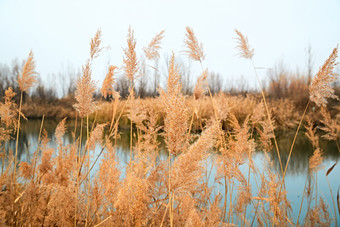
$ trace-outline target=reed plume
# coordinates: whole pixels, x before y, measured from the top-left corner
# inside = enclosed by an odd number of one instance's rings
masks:
[[[123,57],[124,68],[126,75],[130,82],[130,85],[131,87],[135,78],[139,68],[138,65],[138,60],[137,60],[135,48],[136,48],[136,41],[134,37],[134,31],[129,26],[127,41],[128,46],[124,51],[125,56]]]
[[[102,50],[104,48],[100,47],[102,37],[102,33],[100,29],[98,29],[95,35],[96,36],[92,38],[90,44],[90,57],[92,60],[99,56],[99,54]]]
[[[333,50],[332,52],[321,68],[319,69],[318,73],[314,76],[312,81],[309,87],[310,96],[310,100],[316,104],[317,106],[321,106],[325,107],[327,103],[327,98],[339,99],[338,98],[334,93],[334,89],[331,87],[331,83],[337,80],[339,76],[339,74],[338,74],[333,71],[335,67],[338,63],[337,64],[336,59],[338,55],[338,44]]]
[[[187,120],[187,109],[185,103],[185,99],[181,92],[182,87],[180,81],[180,76],[177,68],[175,65],[175,58],[173,53],[170,63],[168,74],[168,78],[167,91],[161,90],[161,98],[164,104],[165,110],[167,114],[164,122],[165,138],[167,146],[169,150],[172,154],[177,155],[184,151],[187,145],[187,141],[188,137],[187,132],[188,127]]]
[[[197,80],[197,82],[194,89],[194,97],[195,99],[199,99],[201,97],[206,93],[208,84],[207,83],[207,79],[208,71],[206,68],[201,75]]]
[[[36,64],[35,66],[34,56],[32,51],[30,51],[29,55],[22,69],[22,70],[21,74],[18,74],[18,83],[19,87],[22,92],[27,91],[35,84],[37,80],[36,77],[37,73],[35,70]]]
[[[322,163],[323,159],[323,153],[320,148],[316,148],[313,154],[309,160],[309,170],[312,172],[316,172],[319,168]]]
[[[98,141],[101,145],[102,141],[102,139],[104,128],[107,125],[105,124],[98,124],[95,128],[91,133],[90,137],[87,142],[87,146],[89,148],[87,149],[94,150],[96,144]]]
[[[91,62],[87,61],[86,65],[82,67],[82,74],[80,78],[78,78],[76,86],[75,97],[77,103],[72,106],[78,111],[80,117],[84,117],[94,112],[95,108],[95,104],[93,99],[93,95],[96,89],[96,83],[92,80],[91,76],[92,72],[90,63]]]
[[[187,33],[186,34],[186,38],[184,41],[185,45],[187,49],[185,52],[189,57],[196,61],[202,62],[205,58],[205,55],[203,49],[203,44],[198,42],[198,40],[195,35],[192,29],[193,28],[191,28],[187,26],[186,29]]]
[[[58,125],[55,131],[55,134],[54,134],[56,138],[57,143],[61,148],[62,144],[62,138],[64,135],[66,131],[66,125],[65,127],[66,119],[67,118],[64,118]]]
[[[10,86],[5,92],[4,101],[4,103],[0,103],[0,109],[1,123],[4,123],[6,128],[10,128],[11,127],[16,128],[17,114],[17,107],[14,101],[12,100],[16,94]]]
[[[161,41],[164,37],[164,33],[165,31],[163,30],[154,37],[151,41],[148,46],[143,48],[143,50],[147,59],[151,60],[155,60],[155,59],[159,58],[159,49],[161,48],[160,43],[161,45]]]
[[[102,85],[102,87],[100,91],[101,92],[103,97],[106,98],[111,95],[112,96],[114,97],[117,96],[113,86],[114,86],[115,82],[114,77],[114,72],[118,67],[110,65],[108,69],[108,73],[107,73]]]
[[[75,95],[75,100],[76,98],[77,103],[72,106],[78,111],[80,117],[87,116],[92,113],[95,109],[95,104],[93,99],[93,95],[96,89],[96,82],[93,81],[91,77],[92,73],[92,63],[94,59],[98,56],[102,48],[100,48],[101,40],[101,31],[99,28],[94,38],[91,39],[90,58],[82,68],[82,75],[77,80]]]
[[[249,43],[248,42],[248,38],[241,33],[241,32],[236,29],[235,30],[235,31],[238,36],[236,39],[238,43],[237,47],[236,47],[239,51],[239,55],[244,58],[248,59],[252,59],[252,58],[254,55],[254,49],[250,47]]]
[[[307,121],[307,125],[304,127],[306,128],[306,132],[305,134],[312,144],[314,149],[315,149],[312,156],[310,157],[309,162],[309,170],[312,172],[316,172],[321,164],[323,160],[323,153],[320,148],[319,143],[319,137],[320,136],[316,135],[316,126],[314,129],[314,124],[309,118]]]
[[[328,140],[332,140],[337,142],[338,137],[340,132],[340,126],[337,121],[338,120],[332,119],[330,113],[325,109],[327,108],[321,108],[321,111],[320,111],[323,118],[319,121],[324,125],[320,129],[327,133],[321,136]]]
[[[319,138],[316,134],[316,129],[317,129],[314,124],[310,119],[307,119],[307,125],[305,126],[306,132],[305,134],[312,144],[314,148],[319,148]]]

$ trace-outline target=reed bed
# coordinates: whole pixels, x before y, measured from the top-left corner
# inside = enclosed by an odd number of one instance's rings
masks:
[[[134,95],[135,80],[139,75],[139,62],[136,56],[134,32],[129,28],[127,43],[128,47],[124,49],[123,67],[130,84],[130,93],[126,100],[121,100],[114,88],[116,66],[109,66],[101,91],[104,98],[111,97],[111,102],[94,103],[93,94],[98,85],[91,79],[92,66],[101,52],[102,33],[99,29],[91,41],[90,54],[77,81],[74,107],[76,111],[81,132],[77,132],[78,125],[74,127],[72,143],[65,145],[62,140],[66,130],[66,118],[59,122],[54,134],[58,148],[52,148],[42,120],[36,150],[29,162],[17,162],[17,150],[8,149],[7,144],[13,139],[18,144],[20,133],[20,123],[24,117],[21,110],[12,100],[16,95],[10,87],[6,92],[5,98],[0,105],[0,142],[3,167],[0,179],[0,224],[6,226],[235,226],[301,226],[326,226],[338,223],[337,217],[340,213],[339,190],[337,196],[329,188],[333,200],[330,207],[317,190],[317,174],[322,165],[323,153],[319,145],[319,131],[323,131],[323,138],[339,142],[340,121],[332,118],[325,108],[327,104],[327,98],[337,98],[329,84],[339,77],[333,70],[336,63],[338,47],[336,47],[314,78],[310,86],[310,101],[301,115],[289,100],[267,100],[262,88],[261,96],[230,96],[222,93],[212,96],[206,82],[207,70],[204,66],[205,53],[193,30],[187,26],[185,39],[186,55],[202,66],[202,73],[197,82],[193,96],[184,96],[181,92],[180,74],[175,62],[176,54],[172,55],[169,65],[167,88],[159,88],[160,97],[150,99],[140,99]],[[280,152],[275,135],[280,127],[294,129],[297,133],[305,126],[307,137],[313,146],[313,154],[309,160],[309,175],[302,195],[300,213],[292,213],[291,202],[287,198],[285,177],[291,154],[294,150],[295,137],[285,164],[280,158]],[[18,78],[21,94],[34,85],[36,72],[33,53],[31,52]],[[130,131],[130,159],[126,164],[117,158],[117,142],[122,124]],[[257,73],[253,57],[255,53],[242,33],[236,29],[236,38],[240,56],[249,60]],[[160,31],[143,50],[149,61],[158,58],[164,31]],[[252,156],[259,150],[264,152],[263,168],[256,167]],[[273,161],[268,153],[274,149],[280,161],[280,170],[277,174],[273,169]],[[162,159],[160,155],[159,136],[163,137],[168,155]],[[314,103],[323,109],[316,108],[317,113],[308,113],[308,107]],[[300,217],[302,205],[307,202],[307,215]],[[317,128],[313,125],[316,120],[324,126]],[[240,170],[245,163],[249,165],[246,172]],[[335,164],[327,172],[326,177],[331,174]],[[210,173],[213,167],[217,170],[215,174]],[[96,146],[100,146],[100,152],[95,152]],[[256,184],[255,191],[251,184]],[[207,165],[209,159],[212,166]]]

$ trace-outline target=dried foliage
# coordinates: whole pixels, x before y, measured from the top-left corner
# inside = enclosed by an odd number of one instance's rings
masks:
[[[172,154],[177,155],[181,153],[186,149],[188,137],[187,133],[188,127],[188,118],[187,109],[185,103],[185,99],[181,92],[182,87],[180,81],[180,76],[177,68],[175,65],[175,58],[173,53],[170,63],[168,75],[167,91],[161,90],[161,98],[164,105],[165,111],[167,113],[164,121],[165,139],[167,146],[169,150]]]
[[[138,65],[138,60],[137,60],[135,48],[136,48],[136,41],[134,37],[134,31],[133,31],[130,26],[128,33],[127,42],[128,46],[125,50],[124,48],[124,53],[125,55],[123,59],[124,64],[124,68],[126,76],[129,80],[131,84],[132,84],[135,78],[139,68]]]
[[[235,32],[237,35],[236,39],[238,43],[237,48],[239,51],[239,55],[244,58],[249,59],[251,59],[253,57],[254,53],[254,49],[250,47],[249,43],[248,42],[248,38],[244,36],[241,32],[236,29],[235,28]]]
[[[108,73],[106,75],[105,79],[104,79],[102,87],[100,91],[101,92],[103,97],[106,98],[109,96],[117,97],[115,96],[117,96],[116,92],[117,93],[114,89],[114,87],[115,81],[113,75],[114,77],[114,72],[118,67],[110,65],[108,69]]]
[[[30,51],[29,55],[22,69],[21,75],[20,73],[18,76],[18,83],[19,87],[22,92],[26,91],[27,92],[34,84],[37,80],[36,77],[37,73],[35,70],[36,64],[35,66],[34,56],[32,51]]]
[[[16,94],[10,86],[5,92],[4,101],[4,103],[0,103],[0,109],[1,123],[4,124],[7,129],[13,128],[15,129],[16,128],[17,116],[17,107],[14,101],[13,102],[13,98]]]
[[[336,59],[338,55],[338,46],[333,49],[333,51],[329,57],[325,62],[316,75],[314,76],[309,88],[310,96],[310,100],[314,102],[317,106],[321,106],[325,107],[327,103],[327,98],[329,98],[338,99],[338,98],[334,93],[334,91],[332,87],[331,88],[331,83],[337,80],[339,76],[340,75],[336,73],[335,74],[334,69],[337,64]]]
[[[74,107],[78,112],[81,117],[87,116],[92,113],[95,109],[95,104],[93,99],[93,95],[96,89],[96,83],[91,79],[92,71],[92,64],[93,60],[97,57],[101,50],[99,46],[101,42],[101,32],[102,31],[98,30],[94,38],[91,40],[90,57],[82,68],[82,75],[77,80],[75,95],[75,98],[77,102]]]
[[[161,45],[160,47],[161,41],[164,37],[164,33],[165,31],[163,30],[154,37],[151,41],[147,47],[143,48],[143,50],[147,59],[151,60],[155,60],[155,59],[159,58],[159,51],[161,47]]]
[[[92,113],[95,109],[95,104],[93,99],[93,95],[96,89],[96,83],[92,80],[91,76],[92,72],[90,62],[89,60],[84,67],[83,65],[82,71],[82,75],[77,81],[75,94],[75,98],[77,102],[78,103],[74,104],[74,108],[78,111],[79,115],[82,117],[86,116]]]
[[[203,44],[198,42],[198,41],[191,27],[186,27],[186,38],[184,41],[187,50],[185,51],[189,57],[196,61],[202,62],[204,60],[205,56],[203,49]]]
[[[332,140],[337,141],[340,131],[340,126],[338,122],[334,119],[331,118],[330,114],[325,108],[321,108],[321,111],[320,111],[323,118],[320,121],[324,126],[319,129],[324,130],[322,131],[326,132],[326,134],[322,136],[324,138],[328,140]]]
[[[76,136],[85,132],[74,131],[72,141],[62,140],[66,133],[66,118],[60,122],[53,133],[58,146],[53,146],[45,129],[39,137],[36,150],[29,160],[19,162],[18,175],[14,175],[14,152],[5,145],[15,141],[10,135],[17,126],[18,110],[13,100],[16,94],[9,87],[0,106],[0,144],[2,164],[2,172],[0,176],[0,226],[214,226],[289,226],[294,224],[291,205],[285,187],[281,187],[281,175],[274,172],[274,159],[270,157],[274,135],[271,127],[295,127],[299,116],[293,103],[287,100],[271,101],[268,114],[263,103],[257,96],[232,96],[222,93],[209,97],[205,97],[207,70],[198,78],[193,97],[183,97],[179,73],[173,54],[169,66],[167,86],[165,90],[160,88],[160,98],[142,99],[135,96],[131,85],[129,100],[120,101],[118,93],[114,91],[114,70],[118,67],[110,66],[101,90],[104,97],[113,96],[115,101],[101,103],[102,112],[87,122],[87,137]],[[81,117],[88,116],[96,108],[92,97],[96,87],[91,78],[92,63],[101,51],[101,33],[99,29],[92,41],[90,55],[77,82],[76,101],[75,107]],[[317,185],[310,181],[304,195],[310,200],[304,222],[306,226],[329,226],[335,222],[329,215],[330,209],[322,198],[311,196]],[[309,160],[309,171],[315,175],[322,165],[323,157],[315,124],[309,119],[306,126],[306,135],[313,145],[314,153]],[[138,69],[133,31],[129,29],[128,48],[124,50],[125,72],[132,85]],[[126,161],[119,157],[120,147],[116,146],[119,136],[118,126],[126,121],[137,128],[131,130],[130,146],[122,149],[133,149],[133,157]],[[325,133],[324,138],[337,141],[340,127],[325,109],[321,109],[321,128]],[[187,27],[187,53],[195,60],[200,61],[204,59],[203,51],[192,30]],[[29,90],[34,72],[33,54],[24,65],[21,91]],[[241,56],[251,59],[254,53],[244,36],[236,30]],[[145,50],[150,59],[157,58],[163,31],[156,36]],[[193,111],[196,117],[192,123],[200,133],[191,135],[188,131],[189,111]],[[317,76],[330,73],[336,54],[336,50]],[[255,153],[264,156],[262,168],[258,168],[253,158]],[[163,137],[165,146],[160,142],[159,137]],[[247,172],[241,169],[247,164]],[[328,176],[335,164],[327,172]],[[337,200],[339,209],[339,189]],[[311,208],[311,200],[316,201]],[[129,102],[131,108],[125,108]],[[318,117],[314,112],[310,116]],[[318,102],[323,105],[325,100]]]
[[[208,84],[207,83],[207,79],[208,71],[206,70],[201,74],[202,75],[198,77],[197,82],[194,89],[194,95],[195,99],[199,99],[201,97],[206,93]]]

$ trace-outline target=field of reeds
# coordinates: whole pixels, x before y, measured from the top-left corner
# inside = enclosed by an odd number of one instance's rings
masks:
[[[133,30],[129,29],[123,61],[125,74],[129,82],[129,94],[123,101],[114,87],[116,66],[110,66],[100,90],[102,96],[110,102],[94,102],[93,95],[98,86],[91,78],[93,64],[101,52],[102,33],[99,29],[91,41],[90,54],[76,83],[75,100],[76,119],[72,135],[72,142],[68,144],[63,143],[68,118],[62,119],[54,131],[55,148],[50,145],[51,137],[44,128],[44,116],[41,122],[39,135],[36,142],[37,148],[27,162],[17,160],[21,123],[27,120],[22,110],[22,97],[36,82],[35,60],[31,51],[18,77],[20,91],[17,95],[11,87],[6,90],[4,99],[0,106],[0,138],[2,169],[0,180],[0,224],[6,226],[234,226],[322,226],[337,225],[340,212],[339,189],[335,191],[329,185],[329,191],[318,192],[318,170],[326,168],[325,178],[332,174],[337,162],[332,166],[322,167],[323,152],[320,146],[320,137],[335,142],[340,152],[338,144],[340,124],[337,113],[330,115],[326,105],[329,98],[338,99],[330,85],[339,77],[333,70],[337,64],[338,46],[334,48],[309,85],[309,99],[303,111],[295,110],[293,103],[288,100],[268,100],[259,80],[260,95],[248,96],[231,96],[221,93],[213,95],[207,85],[207,70],[204,65],[205,52],[191,28],[187,27],[185,37],[186,55],[203,67],[192,96],[183,96],[178,68],[175,63],[175,53],[170,61],[166,88],[159,88],[160,97],[145,99],[136,97],[134,89],[139,70],[139,64],[136,54],[136,43]],[[299,201],[291,201],[287,198],[286,175],[297,136],[301,131],[309,139],[313,149],[313,155],[309,159],[308,175]],[[236,44],[241,58],[248,59],[254,70],[254,76],[259,79],[253,58],[254,52],[245,35],[235,29]],[[276,137],[278,130],[283,128],[294,130],[294,138],[291,144],[286,144],[289,148],[287,157],[283,161]],[[117,158],[117,142],[120,138],[121,123],[129,133],[129,158],[126,162]],[[145,56],[151,61],[159,57],[158,51],[165,32],[159,32],[144,49]],[[261,167],[252,159],[259,150],[263,153]],[[165,141],[166,155],[160,155],[160,137]],[[273,169],[273,153],[279,164],[277,172]],[[291,202],[298,203],[297,212],[293,212]],[[327,202],[321,193],[328,193],[331,200]],[[15,141],[15,150],[7,145]],[[19,106],[12,100],[19,96]]]

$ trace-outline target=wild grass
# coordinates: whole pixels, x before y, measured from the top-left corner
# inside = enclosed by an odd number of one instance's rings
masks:
[[[192,29],[186,27],[186,54],[202,66],[202,73],[198,80],[192,97],[185,97],[181,92],[180,74],[175,63],[176,55],[172,55],[169,65],[167,87],[159,89],[160,97],[145,99],[134,97],[135,80],[139,75],[139,63],[136,56],[136,40],[130,27],[123,61],[125,73],[130,83],[130,94],[126,100],[121,100],[118,93],[114,90],[116,66],[109,66],[101,91],[103,98],[114,97],[108,102],[95,103],[92,97],[97,85],[91,78],[93,60],[100,55],[102,34],[99,29],[90,43],[90,57],[85,63],[77,84],[74,107],[80,119],[80,133],[76,131],[78,126],[74,125],[73,139],[69,145],[62,140],[66,132],[66,118],[60,121],[54,133],[57,147],[53,148],[42,121],[36,150],[30,161],[17,163],[17,153],[21,116],[21,100],[19,107],[12,101],[16,95],[10,87],[6,92],[4,101],[0,106],[0,140],[2,164],[3,169],[0,178],[0,224],[6,226],[230,226],[236,225],[245,226],[259,225],[263,226],[336,225],[339,209],[339,197],[335,206],[335,198],[330,187],[333,206],[329,206],[317,189],[317,173],[322,167],[323,153],[319,145],[318,131],[322,130],[324,139],[338,141],[340,126],[338,119],[333,119],[326,109],[316,109],[318,114],[308,112],[308,104],[302,117],[289,100],[267,100],[264,92],[259,96],[229,96],[221,92],[213,97],[206,84],[207,70],[203,70],[204,56],[203,45],[199,42]],[[277,129],[281,127],[294,129],[298,132],[307,114],[306,136],[313,146],[313,154],[309,160],[309,167],[299,213],[292,213],[291,201],[287,198],[285,179],[290,157],[294,149],[295,138],[290,147],[287,163],[281,163],[279,147],[276,142]],[[332,70],[336,64],[337,46],[314,78],[309,89],[310,100],[321,106],[325,106],[329,97],[334,98],[334,92],[329,84],[339,76]],[[33,55],[31,52],[19,78],[21,95],[33,85],[35,70]],[[130,159],[125,163],[117,157],[120,124],[130,131]],[[243,34],[236,30],[238,45],[242,57],[249,59],[258,75],[253,61],[254,51]],[[160,42],[164,35],[163,31],[156,35],[144,50],[147,58],[153,60],[159,57]],[[269,153],[275,148],[280,162],[280,171],[276,174]],[[260,150],[264,152],[263,169],[254,162],[253,155]],[[160,156],[159,136],[165,140],[167,156]],[[305,216],[301,218],[301,210],[306,199],[308,209]],[[16,141],[16,152],[5,145],[11,141]],[[311,121],[320,121],[323,126],[317,129]],[[240,169],[246,162],[248,166],[246,173]],[[327,172],[326,177],[331,173],[336,163]],[[100,152],[95,152],[99,146]],[[212,174],[212,168],[217,172]]]

